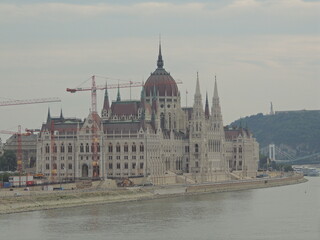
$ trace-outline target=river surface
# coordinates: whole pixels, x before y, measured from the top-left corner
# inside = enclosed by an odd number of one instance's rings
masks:
[[[137,239],[141,240],[160,239],[188,239],[192,240],[205,239],[250,240],[270,239],[285,240],[320,240],[320,177],[314,177],[305,183],[294,185],[262,189],[258,189],[233,192],[206,194],[200,195],[122,203],[117,203],[80,207],[4,215],[0,215],[0,239],[7,240],[14,240],[61,239],[65,240],[72,239],[80,240],[89,239]]]

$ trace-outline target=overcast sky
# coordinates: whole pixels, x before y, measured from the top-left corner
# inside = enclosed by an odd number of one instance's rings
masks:
[[[156,66],[159,34],[161,33],[164,66],[176,80],[180,80],[184,83],[178,86],[182,97],[182,105],[191,106],[196,82],[196,72],[199,71],[201,89],[204,101],[206,90],[211,103],[214,75],[217,75],[220,100],[225,125],[243,116],[269,112],[271,100],[276,110],[320,109],[320,20],[320,2],[315,0],[213,0],[193,1],[189,0],[153,1],[103,1],[93,0],[89,1],[69,0],[58,1],[32,0],[0,0],[0,100],[57,97],[61,98],[61,103],[0,107],[0,130],[16,130],[19,123],[23,128],[39,128],[45,120],[49,105],[52,115],[58,115],[62,107],[65,117],[85,118],[88,114],[91,100],[89,91],[72,94],[65,92],[66,87],[90,86],[90,80],[80,85],[94,74],[109,77],[108,84],[116,84],[118,80],[145,81]],[[98,91],[98,110],[102,107],[103,91]],[[129,99],[129,89],[121,90],[122,99]],[[136,88],[132,90],[132,98],[139,98],[140,89]],[[109,90],[110,101],[116,98],[116,90]],[[105,78],[97,78],[97,85],[105,84]],[[0,135],[3,140],[9,136]],[[189,93],[186,97],[186,89]]]

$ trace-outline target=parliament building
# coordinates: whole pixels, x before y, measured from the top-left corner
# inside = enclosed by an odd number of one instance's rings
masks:
[[[141,90],[141,98],[136,100],[122,100],[118,89],[117,100],[110,102],[107,87],[105,91],[103,107],[100,115],[94,117],[91,112],[84,120],[73,118],[65,118],[61,112],[60,117],[52,117],[49,110],[46,122],[42,126],[37,141],[36,173],[41,173],[53,181],[84,179],[88,178],[111,179],[129,178],[134,179],[145,179],[155,185],[178,183],[193,183],[222,181],[235,179],[256,177],[259,157],[259,146],[252,134],[246,128],[232,128],[224,127],[216,79],[212,85],[213,95],[210,109],[207,95],[204,106],[200,90],[200,81],[198,75],[195,81],[194,103],[192,107],[181,107],[181,95],[175,80],[165,69],[160,44],[156,70],[149,76]],[[93,161],[95,153],[97,159]],[[94,147],[93,138],[96,142]]]

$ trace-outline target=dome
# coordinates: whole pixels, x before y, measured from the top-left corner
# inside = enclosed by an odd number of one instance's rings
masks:
[[[178,96],[178,89],[177,85],[175,81],[170,74],[163,67],[163,63],[161,51],[161,45],[159,45],[159,54],[157,64],[158,68],[153,72],[147,80],[144,86],[146,96],[149,97],[147,96],[153,95],[154,89],[155,87],[156,93],[160,96]]]

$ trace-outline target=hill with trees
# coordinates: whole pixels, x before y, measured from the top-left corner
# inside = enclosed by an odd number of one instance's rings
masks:
[[[320,111],[312,111],[303,110],[299,111],[287,111],[277,112],[272,115],[264,115],[261,113],[243,118],[237,120],[230,124],[232,126],[237,126],[248,127],[249,129],[260,144],[260,148],[263,148],[273,143],[282,150],[286,152],[290,152],[290,154],[297,157],[304,156],[320,152]]]

